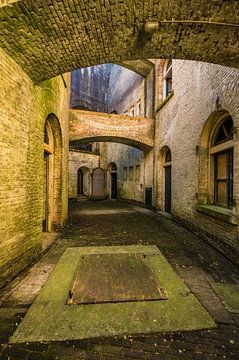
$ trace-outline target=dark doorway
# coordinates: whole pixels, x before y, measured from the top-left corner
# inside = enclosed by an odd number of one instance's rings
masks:
[[[165,169],[165,212],[170,213],[171,213],[171,166],[166,166]]]
[[[111,172],[111,199],[117,199],[117,172],[113,172],[112,174]]]
[[[117,199],[117,165],[115,163],[111,163],[108,167],[109,173],[110,171],[110,198],[113,199]]]
[[[77,195],[82,195],[83,193],[83,173],[82,169],[79,169],[78,171],[78,175],[77,190]]]
[[[151,209],[152,207],[152,188],[145,188],[145,203],[146,207]]]

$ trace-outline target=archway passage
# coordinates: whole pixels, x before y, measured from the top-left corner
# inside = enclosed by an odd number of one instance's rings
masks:
[[[82,67],[110,62],[119,63],[130,60],[160,58],[177,58],[204,61],[230,66],[238,67],[239,62],[238,41],[238,0],[233,0],[226,1],[216,0],[212,2],[200,1],[183,3],[179,0],[151,2],[141,1],[133,2],[128,0],[108,2],[103,5],[101,1],[97,0],[92,2],[63,0],[56,0],[49,6],[42,0],[16,0],[14,1],[5,1],[0,10],[2,30],[1,45],[22,67],[35,82],[39,82],[63,73]],[[159,31],[153,34],[145,33],[145,24],[148,19],[157,19],[160,23]]]
[[[101,200],[105,199],[105,172],[104,170],[100,168],[97,168],[93,170],[92,177],[92,199],[95,200]]]

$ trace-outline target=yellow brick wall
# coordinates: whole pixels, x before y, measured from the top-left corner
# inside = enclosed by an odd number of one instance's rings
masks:
[[[49,80],[37,86],[29,78],[15,62],[1,50],[1,96],[0,105],[1,109],[0,132],[0,156],[1,160],[0,185],[0,287],[8,280],[17,274],[40,254],[42,243],[42,224],[43,176],[44,152],[43,148],[44,138],[44,125],[49,114],[54,113],[57,117],[60,123],[62,135],[62,162],[60,171],[62,178],[62,192],[58,202],[62,201],[59,217],[60,225],[63,225],[67,217],[67,200],[68,196],[67,185],[68,129],[69,85],[66,89],[60,77]],[[69,76],[65,75],[67,81],[69,84]]]

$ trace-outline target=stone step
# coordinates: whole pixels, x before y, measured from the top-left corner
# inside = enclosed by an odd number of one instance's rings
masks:
[[[80,202],[84,201],[88,201],[88,197],[84,195],[81,195],[77,196],[77,201]]]

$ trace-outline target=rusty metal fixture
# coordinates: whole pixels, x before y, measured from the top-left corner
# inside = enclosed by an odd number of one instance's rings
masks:
[[[159,31],[160,29],[160,22],[156,20],[149,20],[145,22],[144,28],[145,32],[150,33],[154,33]]]

